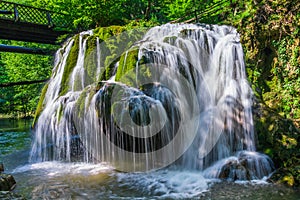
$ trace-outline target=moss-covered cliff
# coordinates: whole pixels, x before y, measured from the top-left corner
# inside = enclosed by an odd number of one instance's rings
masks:
[[[83,46],[84,40],[86,44],[84,54],[84,60],[83,64],[84,70],[84,83],[81,83],[81,78],[75,77],[75,86],[73,89],[76,91],[80,89],[82,85],[86,86],[97,81],[103,81],[107,80],[113,76],[116,63],[120,60],[125,49],[129,49],[136,41],[140,40],[142,36],[148,28],[147,27],[154,24],[144,22],[140,23],[133,22],[125,26],[120,26],[100,27],[93,30],[93,34],[87,33],[76,34],[73,38],[70,51],[66,58],[66,63],[64,67],[59,90],[59,96],[65,95],[71,88],[70,80],[74,69],[78,63],[78,58],[80,55],[80,46]],[[35,118],[33,124],[34,125],[44,107],[44,103],[46,96],[46,92],[48,88],[48,84],[46,84],[43,89],[36,111]],[[100,71],[97,73],[97,65],[100,65]],[[64,53],[66,46],[60,51]],[[57,72],[53,72],[53,75],[55,76]]]
[[[264,152],[270,156],[274,161],[279,173],[275,173],[272,179],[281,181],[291,185],[300,185],[300,179],[300,97],[300,40],[299,36],[300,28],[300,2],[289,0],[278,1],[268,0],[258,0],[254,1],[247,1],[231,4],[226,22],[238,28],[241,35],[241,41],[244,47],[248,76],[256,96],[255,113],[255,126],[258,138],[258,150]]]
[[[272,179],[281,181],[291,185],[300,185],[300,85],[300,40],[299,36],[300,32],[300,2],[289,0],[278,1],[274,0],[258,0],[252,1],[248,0],[243,2],[233,1],[228,8],[224,8],[224,13],[220,16],[223,20],[218,22],[236,26],[241,36],[241,42],[244,48],[248,76],[256,97],[254,106],[255,118],[255,127],[257,134],[257,144],[258,150],[268,154],[274,161],[279,173],[275,173]],[[135,24],[131,24],[124,27],[118,26],[96,28],[93,35],[87,40],[87,47],[85,58],[87,58],[85,63],[88,76],[92,77],[93,72],[96,64],[95,58],[96,38],[101,39],[101,56],[100,63],[104,70],[100,74],[100,80],[106,80],[112,76],[117,62],[122,66],[126,63],[125,72],[123,71],[123,67],[119,68],[116,74],[117,81],[127,71],[134,68],[137,55],[136,49],[125,54],[123,49],[128,49],[133,43],[123,41],[136,41],[141,34],[136,32],[136,28]],[[76,62],[76,58],[78,51],[75,47],[78,40],[75,35],[75,44],[71,51],[70,55],[74,54],[72,59],[68,63],[69,67],[65,68],[72,70]],[[61,92],[65,93],[67,89],[68,77],[66,76],[62,82],[64,86]],[[37,116],[42,107],[42,102],[40,102]],[[67,70],[66,75],[71,74]],[[128,34],[121,34],[126,31]]]

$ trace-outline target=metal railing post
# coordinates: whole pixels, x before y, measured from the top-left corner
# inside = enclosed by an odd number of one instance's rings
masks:
[[[17,7],[16,3],[15,5],[14,3],[14,21],[16,22],[20,21],[19,14]]]
[[[47,12],[46,14],[48,23],[48,27],[51,28],[54,26],[51,16],[50,12]]]

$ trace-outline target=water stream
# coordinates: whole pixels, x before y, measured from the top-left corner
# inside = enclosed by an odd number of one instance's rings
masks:
[[[44,109],[35,125],[31,161],[61,161],[108,162],[120,171],[150,171],[176,164],[178,168],[202,171],[209,167],[207,177],[218,178],[224,176],[233,179],[260,179],[270,174],[274,169],[272,161],[266,156],[255,152],[255,139],[251,107],[253,95],[246,77],[242,47],[239,41],[239,35],[234,28],[229,26],[182,24],[167,24],[149,29],[142,38],[127,49],[121,55],[109,80],[100,79],[99,72],[105,70],[99,60],[105,48],[98,37],[94,49],[96,57],[86,56],[89,38],[93,38],[93,31],[81,32],[78,40],[72,39],[68,40],[63,48],[59,51],[51,79],[49,83],[43,104]],[[68,61],[72,48],[78,48],[77,63],[71,71]],[[91,60],[96,64],[92,74],[89,70]]]
[[[110,72],[102,66],[107,43],[96,37],[94,50],[88,49],[89,39],[94,37],[93,30],[78,34],[79,39],[72,38],[58,51],[54,68],[43,103],[43,110],[34,126],[30,154],[28,143],[17,153],[13,153],[5,147],[6,152],[2,158],[11,172],[16,176],[20,183],[18,190],[30,198],[125,199],[204,198],[222,198],[212,195],[211,187],[219,183],[220,179],[231,181],[239,181],[250,199],[253,191],[245,189],[245,185],[264,183],[267,178],[274,170],[273,162],[269,157],[256,151],[255,138],[251,108],[253,95],[246,77],[242,46],[239,41],[239,35],[233,27],[197,24],[168,24],[149,29],[139,41],[127,41],[131,45],[111,62],[115,69]],[[71,71],[68,58],[74,52],[78,53],[75,65]],[[103,79],[102,73],[110,73],[110,78]],[[290,191],[291,197],[296,194]],[[90,63],[95,63],[93,69]]]
[[[31,133],[29,129],[31,123],[20,120],[14,123],[6,120],[0,120],[1,125],[0,132],[0,138],[3,142],[5,137],[6,144],[12,144],[4,147],[1,142],[1,148],[0,161],[5,164],[6,172],[13,174],[17,182],[17,186],[14,191],[29,199],[129,199],[184,199],[188,198],[209,200],[214,199],[218,200],[223,199],[243,199],[247,200],[258,199],[262,200],[267,199],[279,200],[283,199],[296,200],[300,198],[300,192],[283,186],[267,183],[265,181],[231,182],[222,181],[214,179],[205,179],[198,171],[168,169],[147,173],[125,173],[116,171],[112,166],[104,163],[95,164],[81,163],[70,163],[54,161],[37,163],[29,163],[28,160],[30,149]]]

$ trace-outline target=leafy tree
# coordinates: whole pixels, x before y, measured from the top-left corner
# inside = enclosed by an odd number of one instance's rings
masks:
[[[0,52],[0,83],[9,83],[22,81],[35,80],[40,80],[48,78],[50,75],[51,70],[52,58],[48,56],[31,55],[23,54],[10,53]],[[0,88],[0,113],[5,114],[18,114],[22,113],[22,117],[32,113],[33,113],[36,108],[37,103],[39,96],[41,85],[38,84],[28,85],[8,87],[4,87]],[[0,42],[11,45],[25,45],[25,42],[5,41]],[[34,44],[34,46],[38,47],[43,45]]]

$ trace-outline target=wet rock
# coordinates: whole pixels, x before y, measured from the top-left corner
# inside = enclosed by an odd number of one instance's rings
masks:
[[[0,191],[0,199],[3,200],[25,200],[25,198],[20,195],[14,193],[9,191]]]
[[[258,180],[268,176],[270,174],[275,170],[274,165],[271,159],[267,156],[263,154],[257,152],[249,151],[241,151],[236,153],[236,155],[231,157],[225,158],[217,162],[212,166],[208,168],[204,171],[204,176],[207,178],[216,178],[232,180],[232,181],[239,180]]]
[[[224,179],[239,180],[250,180],[251,178],[250,174],[249,169],[246,168],[245,163],[246,162],[241,162],[238,160],[229,160],[222,168],[220,174],[219,173],[219,178]]]
[[[4,166],[1,162],[0,164],[0,199],[3,200],[25,200],[25,198],[20,195],[17,194],[11,191],[15,188],[16,185],[16,182],[13,176],[12,175],[3,173],[4,171]]]
[[[16,182],[13,176],[9,174],[2,174],[4,173],[0,174],[0,191],[9,191],[13,190],[16,184]]]
[[[4,171],[4,167],[3,163],[0,163],[0,191],[9,191],[13,190],[16,184],[16,182],[13,176],[12,175],[3,173]]]
[[[3,163],[0,163],[0,173],[3,172],[4,172],[4,167]]]
[[[229,200],[227,199],[234,200],[262,200],[269,199],[276,200],[289,199],[287,200],[294,199],[292,200],[300,199],[300,193],[299,189],[293,189],[281,184],[257,184],[249,182],[241,184],[241,183],[230,182],[226,181],[216,182],[212,184],[208,191],[201,196],[200,200]]]

